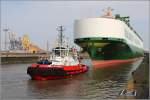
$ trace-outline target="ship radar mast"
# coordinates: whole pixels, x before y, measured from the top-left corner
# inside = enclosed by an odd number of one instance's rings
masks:
[[[105,13],[101,16],[103,17],[108,18],[114,18],[113,13],[112,15],[112,11],[115,10],[110,7],[109,7],[106,9],[101,10]]]
[[[62,48],[63,44],[63,36],[64,38],[63,31],[65,30],[64,26],[58,26],[57,29],[60,33],[59,38],[59,44]]]

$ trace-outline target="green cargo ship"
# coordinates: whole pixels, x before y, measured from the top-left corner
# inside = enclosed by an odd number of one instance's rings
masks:
[[[140,57],[144,55],[143,42],[142,38],[138,35],[136,31],[133,29],[129,23],[129,17],[120,17],[120,15],[118,14],[114,16],[112,16],[112,14],[111,9],[107,9],[107,10],[103,16],[98,18],[90,18],[78,20],[75,21],[74,26],[74,42],[84,49],[84,51],[87,51],[90,56],[93,60],[104,60],[123,59],[128,59],[133,58]]]

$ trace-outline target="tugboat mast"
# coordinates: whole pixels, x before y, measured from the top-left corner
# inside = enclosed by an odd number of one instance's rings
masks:
[[[58,26],[57,29],[60,33],[59,41],[59,45],[62,46],[63,46],[63,31],[65,30],[64,27],[65,26]]]
[[[57,29],[60,33],[59,40],[59,46],[60,54],[60,58],[62,56],[62,52],[63,42],[63,36],[64,38],[63,33],[64,29],[65,30],[63,26],[58,26]]]

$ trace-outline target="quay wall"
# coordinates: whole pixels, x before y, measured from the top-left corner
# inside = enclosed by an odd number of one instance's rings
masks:
[[[1,53],[1,64],[9,64],[24,63],[33,63],[38,62],[36,61],[40,58],[38,57],[48,57],[49,58],[51,54],[49,53]]]
[[[136,92],[136,96],[129,96],[123,95],[125,96],[120,96],[117,98],[122,99],[148,99],[150,98],[149,95],[149,53],[145,53],[145,55],[143,61],[136,70],[135,70],[130,74],[132,74],[130,79],[128,80],[124,88],[124,90],[135,90]]]

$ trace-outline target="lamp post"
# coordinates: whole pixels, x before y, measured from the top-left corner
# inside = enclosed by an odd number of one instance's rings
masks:
[[[5,32],[5,52],[7,49],[7,33],[9,30],[10,29],[6,28],[2,30]]]

